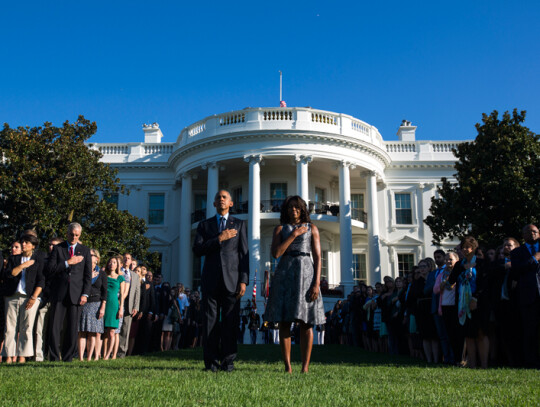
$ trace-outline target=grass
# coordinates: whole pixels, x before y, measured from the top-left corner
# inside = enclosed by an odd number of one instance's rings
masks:
[[[235,372],[229,373],[214,373],[202,371],[202,353],[200,349],[162,353],[113,361],[58,363],[28,363],[24,365],[0,365],[0,406],[27,405],[129,406],[133,405],[158,406],[164,405],[185,406],[348,406],[383,405],[388,406],[413,405],[425,406],[440,405],[465,406],[522,406],[540,405],[540,372],[532,370],[504,369],[475,370],[437,366],[429,367],[408,358],[368,353],[354,348],[335,346],[314,347],[309,375],[300,375],[299,348],[293,348],[293,375],[284,374],[278,346],[266,345],[240,346]]]

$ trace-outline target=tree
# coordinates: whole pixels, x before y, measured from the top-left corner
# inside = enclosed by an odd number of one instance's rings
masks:
[[[6,123],[0,133],[0,156],[2,160],[0,167],[0,215],[3,219],[0,223],[0,244],[4,249],[27,228],[35,229],[42,241],[58,236],[64,236],[68,224],[74,220],[82,224],[84,232],[82,239],[86,245],[99,249],[105,257],[109,252],[121,253],[125,251],[132,252],[137,259],[147,259],[150,242],[144,235],[147,229],[144,221],[124,211],[117,210],[116,205],[101,198],[124,192],[114,170],[107,164],[100,162],[101,154],[98,150],[90,148],[85,143],[97,130],[96,124],[80,116],[75,123],[65,122],[62,127],[55,127],[49,122],[40,127],[20,127],[13,129]]]
[[[424,220],[433,233],[433,244],[439,244],[445,238],[461,237],[469,233],[486,244],[493,245],[501,244],[503,238],[508,236],[521,237],[521,227],[528,223],[537,223],[540,219],[540,146],[539,135],[535,134],[522,124],[525,120],[526,111],[519,112],[515,108],[513,113],[505,112],[500,120],[496,110],[489,115],[483,114],[482,124],[476,124],[478,135],[474,141],[460,144],[454,152],[457,158],[455,176],[457,183],[453,183],[442,177],[442,185],[438,189],[440,198],[432,198],[431,215]]]

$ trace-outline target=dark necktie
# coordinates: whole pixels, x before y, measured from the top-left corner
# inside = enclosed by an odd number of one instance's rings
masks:
[[[222,216],[220,219],[219,231],[220,233],[224,230],[225,230],[226,225],[226,221],[225,217]]]

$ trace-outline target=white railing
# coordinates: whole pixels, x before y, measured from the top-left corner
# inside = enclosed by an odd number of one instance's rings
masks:
[[[265,110],[263,113],[263,120],[267,121],[274,120],[293,120],[293,118],[292,111],[282,110],[273,110],[269,111]]]
[[[129,147],[125,144],[118,144],[114,145],[104,145],[98,146],[98,150],[104,155],[123,155],[128,154],[129,151]]]
[[[416,152],[416,144],[414,143],[387,143],[386,146],[386,151],[389,153],[403,153]]]
[[[240,123],[244,123],[245,121],[245,114],[246,113],[243,112],[239,113],[233,113],[220,116],[219,122],[220,126],[224,126],[234,124]]]
[[[360,132],[366,135],[369,135],[369,130],[371,129],[361,122],[356,120],[352,120],[351,122],[351,126],[354,131]]]
[[[146,155],[159,154],[171,154],[173,150],[173,145],[171,144],[144,144],[144,154]]]
[[[181,147],[187,144],[207,138],[221,135],[226,136],[236,132],[257,131],[261,130],[318,132],[330,135],[344,136],[362,139],[383,148],[383,141],[378,129],[362,121],[348,115],[314,109],[307,107],[290,107],[284,108],[276,107],[274,108],[247,108],[242,110],[209,116],[183,129],[180,134],[179,145]]]
[[[326,124],[337,125],[338,123],[337,116],[329,114],[321,113],[313,113],[312,112],[311,117],[312,122],[324,123]]]
[[[188,132],[189,136],[191,137],[196,135],[205,131],[206,127],[206,123],[204,122],[202,123],[198,123],[193,125],[189,127]]]
[[[442,152],[445,153],[449,153],[453,152],[453,149],[457,149],[458,143],[454,142],[445,142],[447,143],[442,142],[442,143],[435,142],[431,144],[432,148],[432,151],[438,153]]]

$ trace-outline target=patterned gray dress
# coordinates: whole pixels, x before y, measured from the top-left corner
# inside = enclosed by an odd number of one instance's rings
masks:
[[[271,322],[289,322],[300,321],[313,325],[324,324],[325,320],[323,301],[321,295],[313,302],[307,296],[314,279],[314,267],[310,256],[311,252],[311,224],[302,224],[308,227],[307,232],[295,238],[281,258],[270,283],[270,292],[264,320]],[[287,238],[297,226],[287,224],[282,227],[281,236],[283,241]]]

